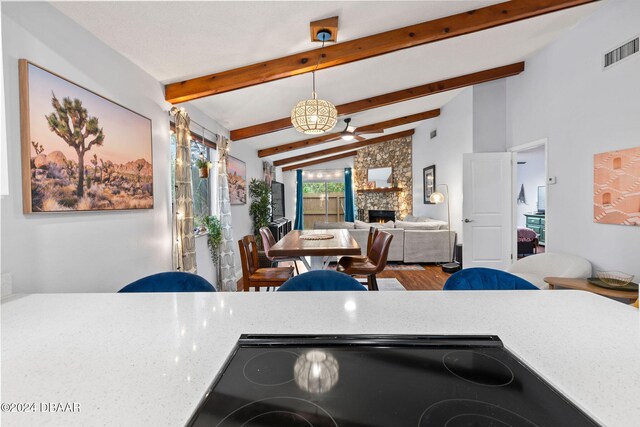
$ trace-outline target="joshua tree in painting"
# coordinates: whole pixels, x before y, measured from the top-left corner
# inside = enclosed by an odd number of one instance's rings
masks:
[[[75,167],[74,162],[70,160],[64,159],[64,167],[67,172],[67,176],[72,180],[75,174]]]
[[[113,163],[109,160],[106,161],[106,162],[102,159],[100,159],[101,165],[101,181],[106,182],[106,181],[110,181],[111,175],[113,171]],[[106,175],[106,178],[103,179],[102,174]]]
[[[98,166],[97,168],[98,161],[97,154],[94,153],[93,157],[90,161],[91,163],[94,167],[94,177],[93,181],[96,182],[97,182],[97,172]]]
[[[140,176],[142,168],[143,170],[144,165],[143,163],[139,163],[136,165],[136,169],[137,173],[136,172],[137,178],[137,182],[140,183],[141,175]]]
[[[85,171],[84,164],[84,155],[88,151],[95,145],[102,146],[104,139],[103,129],[98,126],[98,118],[88,115],[87,109],[82,106],[82,102],[77,98],[73,100],[68,97],[64,97],[61,104],[53,92],[52,93],[52,105],[55,111],[50,114],[45,116],[48,122],[50,130],[57,135],[76,151],[78,158],[78,175],[77,197],[83,197],[84,193],[84,175]],[[89,140],[91,136],[93,139]]]
[[[36,156],[40,155],[44,150],[44,149],[43,145],[37,142],[33,141],[31,143],[34,148],[35,152],[36,152]]]

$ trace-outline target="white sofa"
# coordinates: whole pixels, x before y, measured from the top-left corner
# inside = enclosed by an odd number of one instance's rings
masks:
[[[447,238],[451,237],[451,248],[454,246],[456,235],[454,231],[450,233],[447,229],[447,223],[424,217],[419,217],[420,221],[391,221],[384,224],[371,224],[360,221],[352,222],[332,222],[328,223],[316,222],[313,229],[347,229],[360,246],[362,255],[366,255],[367,240],[370,226],[374,226],[393,235],[388,256],[388,261],[399,261],[407,263],[433,263],[446,262],[451,260]]]
[[[549,289],[548,283],[544,282],[544,277],[586,278],[592,276],[592,266],[589,261],[581,257],[573,255],[560,253],[544,253],[526,257],[516,262],[509,267],[507,271],[533,284],[541,289]]]

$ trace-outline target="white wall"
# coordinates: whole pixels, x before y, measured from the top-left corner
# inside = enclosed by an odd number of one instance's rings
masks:
[[[506,150],[506,79],[502,79],[473,86],[473,153],[494,152],[502,152]]]
[[[507,132],[509,145],[513,146],[548,137],[549,176],[557,176],[557,184],[549,186],[547,200],[548,250],[577,254],[590,260],[597,269],[626,271],[640,278],[640,263],[637,258],[640,245],[640,227],[598,224],[593,222],[593,155],[597,153],[640,146],[640,53],[606,70],[602,71],[603,53],[639,35],[640,8],[637,0],[611,0],[557,41],[527,60],[527,70],[521,75],[509,78],[507,82]]]
[[[526,163],[517,165],[517,183],[516,192],[518,194],[523,184],[525,191],[526,204],[522,203],[517,205],[517,226],[522,227],[526,227],[526,220],[525,213],[537,212],[537,195],[538,187],[546,185],[545,172],[545,149],[543,145],[535,148],[517,153],[517,161]]]
[[[278,167],[276,170],[276,180],[285,184],[285,217],[291,220],[292,222],[295,221],[296,187],[296,170],[282,172],[282,167]],[[353,168],[353,157],[348,157],[305,168],[303,170],[307,171],[314,170],[336,169]]]
[[[139,277],[172,268],[170,180],[169,161],[169,118],[161,84],[47,3],[4,3],[2,9],[2,34],[7,123],[8,195],[2,198],[1,214],[2,228],[2,274],[10,274],[14,293],[31,292],[112,292]],[[18,58],[25,58],[152,119],[154,190],[154,208],[150,210],[111,212],[40,214],[26,215],[22,214],[18,74]],[[237,147],[232,149],[232,154],[248,162],[248,168],[262,171],[254,151]],[[248,207],[233,207],[239,214],[237,235],[244,232],[242,220],[248,218]],[[216,124],[211,122],[204,124],[211,130],[227,132]],[[189,107],[189,112],[201,123],[206,119]]]
[[[423,168],[435,164],[436,168],[436,184],[448,184],[450,194],[451,228],[458,233],[458,243],[462,243],[462,199],[463,183],[462,179],[463,153],[471,153],[473,149],[473,88],[467,88],[442,108],[440,117],[436,120],[428,121],[417,127],[413,139],[413,216],[427,216],[447,221],[447,208],[446,203],[436,205],[424,204],[423,189]],[[430,140],[430,131],[437,127],[437,137]],[[439,186],[438,191],[444,192],[443,188]]]

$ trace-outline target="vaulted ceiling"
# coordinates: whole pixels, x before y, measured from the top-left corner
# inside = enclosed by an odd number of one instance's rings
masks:
[[[338,43],[495,4],[502,1],[450,1],[256,2],[68,2],[53,3],[57,8],[163,83],[171,83],[314,49],[320,46],[309,41],[309,22],[333,16],[340,17]],[[600,5],[596,2],[449,39],[318,71],[316,79],[319,96],[338,105],[370,97],[522,61],[569,29]],[[293,105],[311,94],[311,74],[303,74],[195,100],[190,102],[227,128],[232,130],[287,117]],[[457,89],[350,115],[353,125],[362,126],[443,107],[458,93]],[[291,128],[235,142],[249,144],[258,150],[309,138]],[[344,145],[345,141],[336,141],[270,156],[274,160]],[[387,134],[415,128],[420,121],[388,129]],[[341,130],[345,125],[340,121],[333,132]]]

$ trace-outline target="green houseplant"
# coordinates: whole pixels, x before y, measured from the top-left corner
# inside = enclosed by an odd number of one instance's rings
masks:
[[[217,217],[213,216],[204,216],[202,219],[202,223],[205,227],[207,231],[208,235],[208,241],[207,241],[210,252],[210,256],[214,264],[216,267],[219,259],[219,249],[222,242],[222,227],[220,221]]]
[[[260,228],[267,226],[271,220],[271,214],[272,210],[271,201],[271,187],[263,180],[254,179],[251,180],[249,187],[249,193],[251,200],[249,211],[253,222],[253,231],[259,248],[263,248],[262,241],[259,231]]]

